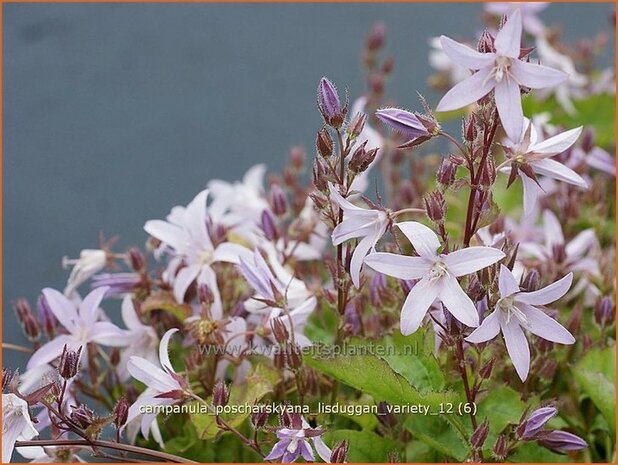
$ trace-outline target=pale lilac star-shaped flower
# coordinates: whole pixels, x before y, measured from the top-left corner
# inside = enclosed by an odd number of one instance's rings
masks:
[[[14,447],[16,441],[26,441],[38,436],[38,432],[35,428],[30,416],[27,402],[13,393],[2,394],[2,463],[10,463]]]
[[[524,197],[524,215],[528,216],[533,213],[538,197],[543,191],[536,178],[537,174],[574,185],[583,189],[587,189],[588,185],[582,177],[565,165],[551,158],[565,151],[575,143],[583,131],[581,126],[555,135],[539,142],[538,137],[534,124],[524,117],[522,128],[522,132],[516,142],[508,141],[504,144],[505,153],[508,157],[500,170],[511,173],[510,183],[518,174],[522,181]]]
[[[454,62],[476,71],[473,75],[456,85],[444,95],[437,107],[437,111],[450,111],[464,107],[477,101],[493,90],[497,109],[503,126],[508,136],[513,139],[518,138],[522,132],[523,116],[520,87],[524,87],[536,89],[556,86],[567,79],[568,75],[558,70],[519,59],[522,33],[522,17],[519,9],[513,12],[495,38],[495,53],[482,53],[444,36],[440,37],[444,51]]]
[[[63,258],[63,267],[73,266],[65,288],[64,293],[67,297],[72,298],[77,288],[95,274],[104,269],[107,263],[108,259],[106,251],[98,249],[85,249],[80,252],[80,259],[75,259]]]
[[[468,275],[491,265],[506,257],[503,252],[494,248],[479,246],[466,248],[449,253],[437,254],[440,244],[438,236],[428,227],[419,222],[401,222],[396,225],[413,245],[419,256],[413,257],[387,253],[371,253],[365,259],[365,263],[378,272],[404,280],[419,279],[406,298],[402,309],[400,326],[402,334],[407,335],[416,332],[433,301],[439,299],[452,315],[467,326],[474,327],[479,326],[479,316],[475,305],[459,284],[457,277]]]
[[[383,236],[387,229],[390,222],[389,216],[386,211],[373,209],[367,209],[356,206],[346,199],[340,194],[335,186],[329,183],[330,195],[331,200],[339,206],[343,211],[343,221],[335,227],[332,233],[332,237],[333,245],[337,246],[349,240],[359,238],[361,238],[354,250],[350,264],[350,273],[354,286],[360,288],[360,276],[363,260],[369,251],[374,248],[379,239]]]
[[[196,280],[198,284],[206,284],[212,291],[214,298],[214,303],[212,307],[213,317],[221,318],[222,308],[216,275],[212,267],[212,263],[223,262],[238,264],[241,256],[250,256],[251,251],[245,247],[231,242],[224,242],[217,245],[213,244],[208,227],[209,217],[207,207],[208,190],[204,190],[198,194],[190,204],[184,209],[175,209],[173,221],[153,220],[147,221],[144,228],[150,235],[158,239],[171,248],[175,259],[170,264],[169,270],[171,275],[178,270],[173,279],[173,293],[178,302],[182,302],[189,286]]]
[[[549,304],[559,299],[565,295],[570,287],[573,279],[572,273],[545,287],[533,292],[521,292],[519,285],[514,276],[506,266],[502,265],[499,277],[499,286],[500,298],[496,304],[494,312],[485,318],[480,326],[467,337],[466,341],[473,343],[482,343],[494,338],[501,331],[503,335],[507,350],[517,373],[521,380],[525,381],[528,375],[530,363],[530,352],[524,329],[548,341],[564,344],[573,344],[575,340],[571,333],[559,323],[537,307]]]
[[[276,433],[279,440],[274,446],[270,453],[265,458],[265,460],[276,461],[280,461],[283,463],[293,463],[301,457],[307,462],[315,462],[315,457],[311,445],[311,441],[315,449],[322,460],[328,464],[330,461],[331,451],[321,438],[323,431],[319,428],[311,428],[307,421],[298,414],[293,417],[293,423],[290,428],[282,427],[278,429]]]
[[[142,357],[132,356],[129,360],[127,368],[132,377],[146,385],[146,388],[129,408],[126,426],[129,430],[129,438],[134,442],[137,431],[141,430],[142,435],[147,439],[151,431],[154,438],[163,448],[162,437],[156,419],[157,413],[143,413],[139,410],[144,406],[170,405],[179,401],[187,387],[186,380],[176,373],[170,361],[168,349],[169,340],[178,329],[174,328],[167,331],[161,339],[159,347],[159,363],[155,364]]]
[[[99,306],[108,289],[105,286],[94,290],[87,295],[81,303],[77,304],[69,300],[62,294],[56,290],[47,287],[42,292],[50,309],[59,322],[69,334],[59,334],[52,340],[46,343],[33,353],[27,364],[28,369],[48,363],[61,355],[65,344],[72,350],[76,351],[81,347],[85,350],[85,345],[91,342],[107,346],[118,347],[127,346],[130,342],[130,334],[108,321],[101,321],[102,312],[100,311]]]

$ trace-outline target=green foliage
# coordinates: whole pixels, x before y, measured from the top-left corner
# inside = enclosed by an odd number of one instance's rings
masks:
[[[394,440],[368,431],[342,430],[336,431],[330,431],[325,434],[325,439],[328,444],[334,445],[338,442],[344,440],[349,440],[349,447],[348,462],[355,463],[385,463],[390,452],[399,452],[399,446]]]

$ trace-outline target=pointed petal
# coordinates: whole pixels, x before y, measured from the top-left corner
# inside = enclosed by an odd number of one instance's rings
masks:
[[[142,329],[144,325],[137,314],[132,300],[131,295],[126,295],[123,299],[121,307],[121,313],[123,321],[127,328],[133,330],[138,330]]]
[[[543,228],[544,232],[545,242],[546,249],[551,250],[554,245],[561,245],[565,243],[562,227],[558,219],[554,213],[550,210],[543,210]]]
[[[528,342],[523,331],[516,318],[512,318],[509,322],[503,321],[501,323],[501,327],[504,337],[506,347],[515,369],[522,382],[526,380],[529,372],[530,358],[530,352]]]
[[[357,217],[348,216],[347,219],[345,216],[343,221],[335,227],[331,235],[333,244],[336,246],[348,240],[361,237],[367,235],[375,222],[375,218]]]
[[[412,257],[389,253],[378,252],[369,254],[363,262],[380,273],[402,279],[408,280],[421,278],[426,275],[431,267],[432,262],[421,257]]]
[[[217,275],[211,267],[202,267],[197,279],[198,286],[204,284],[208,286],[213,296],[213,303],[210,309],[211,317],[217,320],[222,318],[222,303],[217,280]]]
[[[458,250],[442,256],[443,259],[450,273],[457,277],[463,276],[477,271],[493,264],[505,257],[505,254],[501,251],[492,247],[480,246],[475,246]]]
[[[271,451],[263,460],[275,460],[283,456],[286,451],[288,446],[291,441],[287,438],[281,440],[276,443]]]
[[[450,313],[458,320],[467,326],[471,327],[475,327],[479,326],[479,315],[476,307],[468,295],[464,291],[459,284],[456,278],[450,276],[440,279],[440,288],[438,297]]]
[[[557,281],[545,287],[533,292],[523,292],[516,296],[516,301],[534,305],[545,305],[553,302],[564,296],[568,291],[571,286],[573,279],[573,273],[570,273]]]
[[[44,365],[61,356],[65,343],[69,349],[76,350],[82,345],[69,336],[65,335],[59,335],[54,339],[46,343],[33,353],[28,361],[27,366],[28,370]]]
[[[438,104],[436,111],[441,112],[455,110],[470,105],[486,95],[495,87],[495,80],[488,78],[492,68],[487,67],[478,71],[471,76],[460,82],[448,91],[442,98]]]
[[[465,340],[472,343],[482,343],[490,340],[496,337],[500,331],[500,325],[501,311],[496,310],[483,320],[480,326],[473,331]]]
[[[440,36],[440,43],[445,53],[456,63],[472,70],[477,70],[492,65],[495,59],[495,54],[491,53],[482,53],[475,50],[468,46],[455,41],[445,36]]]
[[[502,125],[509,139],[516,142],[522,133],[523,127],[523,113],[521,99],[520,89],[518,84],[512,80],[505,79],[496,84],[494,92],[496,105]]]
[[[569,148],[575,143],[582,133],[583,127],[582,126],[566,131],[544,140],[538,143],[530,145],[528,151],[531,153],[541,154],[549,156],[560,154]]]
[[[499,290],[501,298],[507,297],[515,293],[520,292],[519,284],[512,272],[504,265],[500,265],[499,284]]]
[[[330,198],[335,203],[345,211],[352,211],[356,212],[357,211],[361,212],[366,210],[353,204],[342,196],[337,189],[333,184],[329,182]]]
[[[506,56],[512,58],[518,58],[520,53],[522,29],[522,19],[520,10],[517,9],[509,15],[506,22],[497,34],[494,43],[496,51],[498,55]]]
[[[135,339],[134,333],[127,331],[121,329],[112,323],[107,321],[101,321],[93,324],[90,337],[92,341],[102,345],[113,347],[122,347],[130,345]]]
[[[181,269],[174,278],[173,291],[177,302],[182,303],[184,300],[185,295],[187,290],[191,284],[196,278],[200,271],[200,265],[191,265]]]
[[[53,314],[64,327],[70,332],[74,332],[77,323],[79,318],[75,305],[64,296],[63,294],[56,290],[51,288],[45,288],[42,292]]]
[[[524,216],[529,217],[535,210],[536,205],[538,196],[541,191],[540,187],[536,183],[536,182],[520,171],[520,177],[522,180],[524,203],[523,201]]]
[[[94,323],[97,320],[99,307],[101,302],[109,288],[108,286],[102,286],[104,287],[97,288],[90,292],[79,305],[79,313],[82,320],[86,327],[90,328]]]
[[[408,335],[414,333],[419,327],[427,311],[438,295],[438,286],[426,279],[422,279],[412,288],[405,301],[401,313],[400,330],[403,335]]]
[[[317,436],[313,438],[313,442],[316,450],[321,459],[326,463],[330,463],[330,459],[332,452],[330,448],[325,444],[321,436]]]
[[[212,243],[207,228],[206,219],[207,221],[207,199],[210,192],[206,189],[197,194],[195,198],[188,204],[184,214],[184,224],[195,244],[207,248],[212,248]]]
[[[565,247],[566,251],[567,257],[572,258],[580,258],[587,252],[598,244],[598,240],[594,229],[587,229],[577,234]]]
[[[173,328],[169,330],[162,336],[159,347],[159,357],[161,365],[166,370],[171,373],[175,373],[170,361],[169,356],[169,352],[168,347],[171,336],[180,330],[177,328]]]
[[[136,356],[131,356],[127,365],[127,368],[132,377],[146,385],[146,386],[155,390],[159,393],[167,392],[173,390],[180,389],[178,383],[171,378],[169,374],[164,371],[147,360]]]
[[[587,182],[578,174],[566,166],[552,159],[546,158],[548,159],[543,159],[532,162],[530,164],[535,172],[576,186],[585,189],[589,188]]]
[[[575,340],[571,333],[558,322],[539,309],[527,304],[519,304],[518,306],[525,315],[528,322],[526,329],[532,333],[548,341],[564,344],[573,344]]]
[[[421,257],[428,258],[434,260],[437,256],[437,250],[441,245],[438,237],[433,230],[423,224],[416,222],[411,221],[407,222],[397,223],[396,225],[408,239],[414,247],[416,251]]]
[[[363,261],[365,257],[369,251],[375,244],[372,237],[367,236],[359,242],[354,250],[351,261],[350,266],[350,272],[351,276],[354,286],[358,289],[360,286],[360,274]]]
[[[550,87],[554,87],[564,82],[568,79],[568,74],[556,69],[533,63],[526,62],[519,60],[513,60],[510,69],[511,74],[520,85],[534,89],[540,89]]]
[[[186,245],[186,239],[185,234],[180,227],[162,220],[150,220],[145,223],[144,229],[150,236],[154,237],[164,243],[176,250],[182,250]]]
[[[218,261],[231,263],[238,264],[241,256],[242,257],[248,260],[251,260],[253,254],[251,250],[241,245],[229,242],[225,242],[218,245],[214,252],[213,257],[214,261]]]

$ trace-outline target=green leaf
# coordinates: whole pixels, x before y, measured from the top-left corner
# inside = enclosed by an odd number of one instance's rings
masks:
[[[183,321],[192,314],[192,308],[187,304],[181,304],[177,303],[175,298],[171,292],[167,291],[158,291],[150,295],[141,305],[141,312],[146,313],[156,310],[161,310],[171,314],[181,321]]]
[[[615,391],[615,386],[603,373],[593,371],[579,367],[574,367],[573,372],[577,381],[585,393],[591,400],[607,421],[612,434],[615,434],[616,428]]]
[[[520,399],[520,394],[513,389],[505,385],[502,385],[491,389],[486,396],[477,402],[477,418],[482,422],[486,417],[489,421],[489,435],[486,444],[493,443],[499,434],[505,429],[507,425],[518,423],[526,407],[525,403]]]
[[[453,415],[434,416],[430,415],[426,416],[416,415],[408,418],[405,422],[405,426],[413,435],[413,439],[417,439],[421,441],[444,456],[451,457],[457,461],[462,462],[469,454],[467,442],[452,424]]]
[[[393,440],[387,437],[383,437],[368,431],[338,430],[325,433],[325,439],[328,445],[334,447],[337,442],[348,439],[349,443],[348,462],[353,463],[386,463],[390,452],[400,452],[398,444]]]
[[[258,364],[250,375],[246,379],[244,383],[239,385],[232,385],[228,405],[235,406],[248,404],[253,405],[258,403],[265,395],[272,392],[279,379],[279,373],[272,368],[262,364]],[[199,437],[203,439],[207,439],[214,438],[220,429],[217,427],[214,415],[202,413],[192,413],[191,419],[197,431]],[[221,415],[224,420],[232,426],[237,427],[249,416],[249,412],[244,411],[236,414],[230,413]]]
[[[566,462],[570,462],[569,457],[567,456],[554,453],[534,442],[525,442],[517,449],[509,459],[511,462],[528,463],[547,463]]]
[[[606,378],[615,384],[616,378],[616,347],[608,347],[602,350],[598,349],[593,349],[588,351],[577,364],[578,367],[604,374]]]

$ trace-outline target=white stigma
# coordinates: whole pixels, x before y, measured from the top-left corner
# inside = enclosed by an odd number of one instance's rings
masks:
[[[528,321],[526,316],[515,304],[514,300],[514,296],[508,296],[497,301],[497,307],[501,310],[506,313],[506,323],[508,324],[513,316],[517,318],[522,326],[528,326]]]
[[[433,265],[432,267],[429,271],[429,279],[433,281],[443,277],[444,275],[448,274],[448,269],[445,264],[441,261],[436,261]]]

